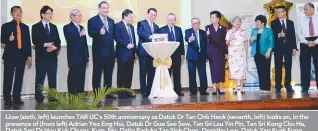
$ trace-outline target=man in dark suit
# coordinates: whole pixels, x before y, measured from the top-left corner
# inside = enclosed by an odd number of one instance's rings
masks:
[[[131,10],[127,9],[122,12],[122,21],[116,23],[115,28],[115,39],[117,43],[116,46],[116,53],[118,65],[117,78],[117,84],[118,88],[131,88],[132,79],[134,62],[135,58],[136,48],[136,44],[134,28],[131,24],[133,21],[133,13]],[[136,95],[131,95],[124,92],[122,93],[119,93],[119,98],[134,98],[135,96]]]
[[[152,35],[159,29],[158,25],[154,23],[157,16],[157,10],[154,8],[149,8],[147,12],[148,14],[146,19],[139,22],[138,21],[137,28],[137,32],[139,36],[138,51],[139,58],[140,76],[140,87],[143,97],[148,97],[150,93],[154,77],[155,69],[153,66],[153,59],[145,50],[142,45],[144,43],[153,41],[152,40]],[[147,81],[146,79],[147,76]]]
[[[197,95],[197,90],[196,73],[196,69],[198,69],[200,81],[200,88],[199,90],[201,95],[206,95],[210,94],[206,92],[207,88],[207,84],[206,65],[206,44],[205,31],[201,30],[200,27],[200,21],[198,18],[194,18],[191,20],[192,24],[192,28],[186,30],[185,33],[185,41],[188,42],[188,46],[186,58],[188,62],[189,79],[190,91],[191,95]]]
[[[11,8],[11,14],[14,19],[10,22],[3,24],[1,28],[1,43],[6,45],[4,51],[2,58],[4,63],[3,90],[3,95],[5,103],[3,104],[7,105],[20,104],[25,103],[21,101],[21,92],[26,60],[30,66],[32,61],[31,56],[31,42],[30,38],[29,27],[23,23],[21,23],[22,14],[22,10],[20,6],[15,6]],[[13,93],[13,102],[11,96],[13,76],[15,76],[14,80]]]
[[[284,6],[279,6],[275,9],[278,19],[273,21],[272,22],[272,29],[274,34],[275,40],[274,59],[275,57],[275,74],[276,92],[280,94],[282,86],[281,84],[282,76],[283,58],[284,60],[284,65],[286,74],[285,75],[285,85],[287,92],[291,93],[295,92],[290,84],[291,80],[292,56],[296,54],[297,47],[296,42],[295,32],[294,25],[293,21],[287,19],[287,8]]]
[[[32,41],[35,46],[35,50],[36,56],[35,55],[36,69],[35,94],[35,98],[39,104],[43,104],[44,97],[42,93],[42,91],[39,86],[44,84],[45,76],[48,75],[48,82],[49,88],[53,88],[56,89],[57,68],[57,64],[58,60],[57,58],[60,47],[61,42],[60,40],[58,31],[57,26],[51,23],[50,22],[52,18],[53,14],[53,10],[51,7],[47,6],[43,6],[40,12],[41,21],[37,23],[32,26]],[[49,98],[49,100],[54,100],[51,98]]]
[[[182,30],[180,27],[176,26],[175,25],[176,21],[176,17],[175,14],[171,13],[167,15],[166,21],[167,19],[167,25],[159,29],[159,32],[162,33],[168,34],[168,41],[173,41],[180,42],[180,45],[172,55],[171,57],[172,59],[172,65],[169,71],[170,75],[171,73],[173,74],[174,90],[179,96],[184,96],[184,93],[181,92],[181,82],[180,78],[181,72],[181,65],[184,61],[184,57],[185,53],[184,48],[184,43]]]
[[[65,25],[63,29],[65,38],[67,43],[67,57],[69,69],[68,78],[68,92],[72,94],[82,93],[84,92],[86,68],[89,60],[88,58],[89,56],[87,42],[85,29],[79,24],[82,20],[82,15],[79,9],[73,9],[70,13],[70,17],[72,21],[72,22],[66,25]]]
[[[114,64],[115,60],[114,39],[114,20],[109,17],[108,16],[109,5],[107,2],[103,1],[101,2],[100,2],[98,6],[99,14],[89,19],[88,24],[88,33],[90,37],[92,37],[93,41],[92,45],[93,65],[93,74],[92,83],[93,89],[94,91],[99,88],[101,87],[101,80],[102,72],[104,75],[104,85],[102,86],[112,87],[112,77]],[[117,99],[113,95],[109,95],[105,98],[112,99]]]

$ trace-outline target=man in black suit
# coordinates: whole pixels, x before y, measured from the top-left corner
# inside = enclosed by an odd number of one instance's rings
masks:
[[[30,66],[32,61],[31,56],[31,42],[30,38],[29,27],[23,23],[21,23],[22,14],[22,10],[20,6],[15,6],[11,8],[11,14],[14,19],[10,22],[3,24],[1,28],[1,43],[5,44],[5,47],[2,59],[3,59],[4,65],[3,88],[3,93],[5,104],[6,105],[21,104],[25,103],[21,101],[21,92],[26,60]],[[15,76],[14,80],[13,95],[13,100],[12,102],[11,93],[13,80],[13,76]]]
[[[57,66],[57,61],[58,52],[60,49],[60,45],[61,43],[56,25],[50,23],[53,14],[53,10],[51,7],[47,6],[43,6],[40,12],[41,21],[37,23],[32,26],[32,41],[35,46],[35,50],[36,56],[35,55],[36,69],[35,94],[36,99],[39,104],[43,104],[44,97],[42,93],[42,90],[38,86],[43,85],[45,78],[46,75],[48,75],[48,82],[49,88],[56,88]],[[50,99],[48,100],[52,100],[54,99]]]
[[[127,9],[123,11],[122,16],[122,21],[116,23],[115,28],[115,39],[117,43],[116,46],[116,53],[118,66],[117,75],[117,86],[120,88],[131,88],[131,87],[133,72],[134,63],[136,50],[136,41],[135,36],[134,29],[133,25],[131,25],[133,21],[133,13],[131,10]],[[134,95],[130,95],[125,92],[123,93],[119,93],[119,98],[133,98],[137,97]]]
[[[85,78],[86,69],[88,62],[88,58],[89,56],[87,42],[85,29],[84,28],[80,23],[82,20],[82,16],[81,11],[77,9],[73,9],[70,13],[71,23],[65,25],[63,29],[65,38],[67,43],[67,57],[69,69],[69,71],[67,80],[68,84],[68,92],[72,94],[82,93],[84,92]]]
[[[175,41],[180,43],[179,47],[178,47],[172,55],[171,57],[172,61],[172,65],[170,69],[169,68],[169,73],[173,75],[174,90],[178,95],[179,96],[184,96],[184,93],[181,92],[181,66],[184,61],[185,50],[184,47],[184,40],[182,30],[180,27],[176,26],[175,27],[176,22],[176,18],[175,14],[171,13],[170,12],[166,18],[167,22],[167,25],[159,29],[159,32],[162,33],[168,34],[168,41]]]
[[[292,57],[292,56],[296,54],[297,49],[295,33],[294,25],[293,21],[287,19],[287,8],[284,6],[279,6],[275,9],[278,19],[273,21],[272,22],[272,29],[274,34],[275,40],[274,59],[275,57],[275,74],[276,92],[280,94],[282,86],[281,84],[282,76],[283,58],[284,60],[284,65],[286,74],[285,75],[285,86],[288,93],[293,93],[294,91],[291,85],[290,86],[291,79]]]

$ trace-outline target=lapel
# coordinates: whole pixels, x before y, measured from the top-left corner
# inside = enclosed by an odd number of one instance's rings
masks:
[[[146,27],[150,33],[151,34],[152,34],[151,29],[151,27],[147,20],[145,18],[144,22],[146,26]],[[153,22],[153,26],[156,26],[154,24]],[[153,27],[154,29],[155,31],[155,27]]]
[[[42,22],[41,20],[38,24],[40,25],[40,31],[44,33],[40,33],[43,34],[47,34],[45,32],[45,28]]]
[[[127,35],[130,40],[130,37],[128,33],[128,31],[124,22],[122,21],[120,21],[121,24],[124,30],[123,33],[124,31],[126,35],[126,37]],[[132,33],[132,32],[131,31],[131,33]]]
[[[77,32],[79,34],[78,30],[76,26],[72,21],[70,24],[71,25],[73,30]],[[80,29],[81,31],[81,26]]]
[[[101,29],[104,25],[104,22],[103,21],[100,17],[99,14],[95,17],[98,19],[99,23],[101,25]],[[112,27],[111,26],[113,25],[110,24],[110,20],[107,16],[108,27],[109,25],[109,31],[111,31]],[[107,29],[104,30],[108,33],[109,33],[107,30]],[[106,27],[105,26],[105,28],[106,28]]]
[[[49,26],[50,38],[52,36],[53,32],[52,30],[53,28],[52,24],[49,22]]]

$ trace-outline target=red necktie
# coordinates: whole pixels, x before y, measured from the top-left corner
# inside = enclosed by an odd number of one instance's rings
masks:
[[[315,33],[314,32],[314,28],[312,20],[312,17],[309,17],[310,21],[309,22],[309,34],[312,38],[313,37]]]

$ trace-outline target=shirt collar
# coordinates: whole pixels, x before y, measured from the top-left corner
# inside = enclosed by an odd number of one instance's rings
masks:
[[[75,23],[77,22],[72,21],[73,24],[77,27],[79,27],[79,24]]]
[[[130,24],[126,23],[123,19],[122,22],[126,25],[124,26],[128,26]]]
[[[49,24],[49,22],[45,23],[47,22],[42,21],[42,23],[45,27],[46,24]]]
[[[107,16],[105,17],[101,15],[98,16],[103,20],[106,18],[107,20]]]

